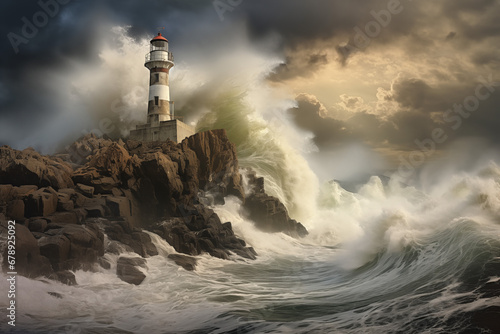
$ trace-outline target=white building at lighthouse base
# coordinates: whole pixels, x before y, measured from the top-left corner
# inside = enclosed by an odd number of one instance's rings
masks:
[[[184,139],[195,134],[195,129],[192,127],[177,119],[174,120],[162,121],[158,123],[149,123],[136,126],[136,129],[131,131],[130,134],[129,139],[133,140],[146,142],[171,140],[179,144]]]

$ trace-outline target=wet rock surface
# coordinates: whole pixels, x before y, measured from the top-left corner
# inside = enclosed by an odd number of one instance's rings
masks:
[[[218,258],[229,259],[235,256],[254,260],[258,254],[234,233],[230,222],[222,223],[216,213],[205,204],[200,203],[200,197],[210,193],[215,204],[222,204],[226,196],[233,195],[241,200],[248,215],[259,228],[267,232],[283,232],[298,238],[308,233],[302,225],[290,219],[283,204],[277,199],[265,194],[262,180],[254,176],[252,180],[253,191],[246,199],[234,144],[229,141],[224,130],[212,130],[191,136],[179,144],[170,141],[150,143],[104,139],[89,134],[67,147],[67,152],[53,156],[43,156],[31,149],[18,151],[6,146],[0,147],[0,227],[3,236],[7,236],[7,220],[16,220],[17,271],[28,277],[45,276],[69,284],[77,284],[71,271],[112,267],[103,257],[106,251],[118,254],[122,251],[134,252],[143,258],[159,254],[148,231],[158,234],[183,255],[171,254],[170,259],[187,270],[195,270],[196,259],[188,257],[206,253]],[[117,274],[132,284],[141,284],[143,272],[125,260],[121,260]],[[1,251],[7,252],[2,238]],[[3,269],[7,266],[5,255]]]

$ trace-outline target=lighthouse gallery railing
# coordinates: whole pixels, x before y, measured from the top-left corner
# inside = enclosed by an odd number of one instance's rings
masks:
[[[162,51],[156,50],[146,54],[145,58],[146,62],[155,61],[169,61],[173,62],[174,58],[172,53],[167,51]]]

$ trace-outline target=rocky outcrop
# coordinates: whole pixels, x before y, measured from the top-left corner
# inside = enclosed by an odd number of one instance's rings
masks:
[[[143,271],[138,268],[147,269],[146,262],[143,258],[138,258],[120,257],[117,262],[117,276],[122,280],[130,284],[139,285],[143,282],[146,277]]]
[[[168,258],[172,260],[178,265],[182,267],[187,271],[191,271],[195,270],[197,263],[197,262],[196,258],[188,256],[177,254],[170,254],[169,253]]]
[[[66,148],[68,152],[51,157],[40,155],[31,149],[16,151],[6,146],[0,147],[0,217],[15,219],[18,226],[18,272],[30,277],[47,276],[71,284],[76,283],[71,272],[78,269],[93,270],[99,263],[104,269],[112,266],[102,257],[106,251],[119,254],[123,251],[134,252],[143,258],[157,255],[158,251],[152,241],[148,230],[162,237],[182,255],[170,257],[173,261],[188,270],[193,270],[197,262],[188,257],[206,253],[224,260],[236,256],[255,260],[256,252],[234,233],[230,222],[222,223],[216,213],[200,201],[202,194],[210,194],[216,203],[223,203],[226,196],[231,195],[240,198],[257,226],[269,232],[284,232],[294,236],[302,236],[307,233],[302,226],[289,218],[285,208],[278,200],[265,194],[262,187],[254,187],[255,191],[246,200],[234,145],[228,139],[224,130],[215,130],[196,134],[177,144],[170,141],[151,143],[104,139],[89,134]],[[144,273],[123,259],[117,274],[127,281],[139,284]]]
[[[71,178],[72,172],[71,166],[59,158],[51,158],[42,156],[31,148],[20,151],[13,150],[7,146],[2,146],[0,149],[0,184],[10,184],[15,186],[28,185],[34,185],[38,187],[51,187],[56,189],[72,187],[73,183]]]
[[[151,231],[161,236],[180,253],[191,255],[198,255],[204,252],[208,253],[213,256],[224,259],[228,259],[232,253],[248,259],[255,259],[257,255],[253,248],[247,247],[245,242],[235,236],[230,223],[222,224],[218,216],[211,209],[207,208],[200,204],[192,206],[181,206],[180,209],[183,214],[183,218],[173,218],[155,225],[150,228]]]
[[[248,181],[251,191],[244,204],[244,208],[247,216],[254,222],[256,227],[265,232],[272,233],[282,232],[296,238],[308,236],[306,228],[300,223],[290,218],[287,210],[283,203],[276,198],[266,194],[264,190],[264,178],[257,178],[254,172],[248,171],[247,175]]]
[[[40,249],[37,241],[30,231],[24,225],[18,225],[15,230],[16,242],[15,267],[18,274],[28,277],[35,277],[49,275],[54,272],[48,259],[40,254]],[[6,236],[8,231],[7,223],[7,219],[2,219],[0,226],[1,235]],[[4,261],[3,266],[5,271],[12,271],[7,269],[7,258],[8,260],[7,248],[4,248],[3,253],[3,257]]]

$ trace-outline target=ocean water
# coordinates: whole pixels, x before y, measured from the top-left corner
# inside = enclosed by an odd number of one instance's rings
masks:
[[[327,167],[335,164],[335,156],[320,170],[311,168],[308,153],[312,150],[305,135],[293,127],[283,111],[290,107],[279,98],[273,99],[266,87],[255,85],[253,93],[224,95],[198,123],[198,129],[225,128],[231,141],[236,145],[242,173],[249,166],[265,179],[266,192],[283,200],[292,217],[303,223],[311,234],[299,241],[282,234],[266,234],[255,229],[252,222],[245,219],[237,199],[227,197],[225,205],[213,207],[223,222],[230,221],[236,233],[260,254],[255,262],[234,256],[229,262],[205,255],[199,256],[197,270],[189,273],[166,258],[176,251],[158,236],[150,234],[161,254],[147,259],[147,279],[139,286],[129,285],[116,277],[117,255],[105,255],[113,267],[95,272],[76,271],[77,287],[41,279],[34,280],[17,276],[17,326],[12,328],[0,320],[0,332],[35,333],[174,333],[178,334],[215,333],[487,333],[486,327],[499,333],[500,303],[500,169],[495,154],[477,149],[459,150],[460,158],[448,156],[444,163],[430,162],[406,180],[392,173],[350,179],[348,183],[331,181],[336,177]],[[7,291],[7,277],[3,272],[0,276],[0,291]],[[5,310],[8,300],[5,292],[0,297],[0,308]],[[371,161],[356,161],[358,165],[370,165]],[[318,174],[332,176],[328,179],[319,179]],[[472,152],[485,153],[480,157],[473,157]]]
[[[258,231],[241,215],[238,199],[229,198],[225,205],[214,207],[222,220],[232,222],[236,233],[256,249],[260,256],[253,262],[235,256],[231,262],[200,255],[197,271],[189,272],[177,266],[165,257],[175,250],[156,235],[151,234],[161,254],[147,259],[147,279],[139,286],[133,286],[119,280],[115,275],[117,255],[105,255],[113,265],[109,270],[101,269],[96,273],[76,271],[77,287],[41,279],[33,280],[18,276],[17,289],[17,325],[14,331],[2,321],[1,332],[38,333],[482,333],[477,324],[485,318],[493,323],[500,306],[500,168],[492,162],[475,173],[460,173],[426,191],[394,181],[384,182],[377,176],[372,177],[355,192],[348,192],[335,182],[325,183],[320,189],[314,215],[306,222],[311,235],[298,241],[282,234],[266,234]],[[0,291],[7,291],[6,276],[1,274]],[[6,296],[1,296],[1,309],[6,307]]]

